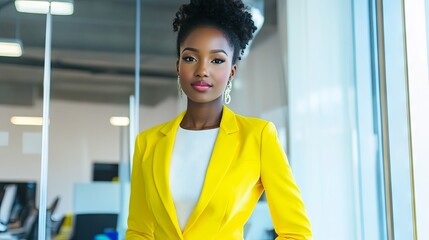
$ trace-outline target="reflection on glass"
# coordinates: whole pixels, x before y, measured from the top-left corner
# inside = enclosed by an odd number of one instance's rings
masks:
[[[16,66],[11,69],[10,64],[0,63],[0,70],[2,73],[0,77],[0,92],[0,238],[11,239],[36,239],[37,235],[36,231],[38,211],[37,212],[40,171],[41,129],[40,118],[35,122],[30,122],[20,121],[16,116],[41,116],[40,100],[33,99],[27,104],[23,104],[19,98],[26,96],[21,96],[19,91],[13,92],[13,94],[5,94],[5,90],[13,88],[14,84],[20,85],[20,80],[15,71],[22,71],[23,67]],[[17,81],[17,83],[8,83],[9,80]]]

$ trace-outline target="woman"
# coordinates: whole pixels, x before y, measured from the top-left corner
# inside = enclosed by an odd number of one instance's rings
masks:
[[[229,102],[231,86],[237,67],[236,63],[256,29],[250,15],[240,0],[192,0],[189,4],[183,5],[177,13],[173,25],[178,34],[177,43],[177,69],[180,91],[187,95],[187,110],[173,120],[140,133],[136,141],[131,186],[130,207],[126,240],[149,239],[172,240],[178,239],[189,240],[215,239],[230,240],[243,239],[243,228],[264,190],[266,195],[275,229],[279,239],[312,239],[311,229],[299,191],[295,183],[285,155],[277,138],[275,126],[271,123],[260,119],[239,116],[222,104]]]

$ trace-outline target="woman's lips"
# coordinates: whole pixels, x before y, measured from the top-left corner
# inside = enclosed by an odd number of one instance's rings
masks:
[[[191,84],[192,87],[196,90],[200,92],[204,92],[208,90],[208,89],[212,87],[212,85],[206,82],[201,80],[202,81],[198,81]]]

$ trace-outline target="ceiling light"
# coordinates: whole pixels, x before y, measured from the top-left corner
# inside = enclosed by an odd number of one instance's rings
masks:
[[[41,117],[27,117],[19,116],[15,116],[11,118],[11,123],[15,125],[19,125],[34,126],[42,126],[43,124],[43,118]]]
[[[114,126],[128,126],[130,121],[128,117],[111,117],[110,119],[110,123]]]
[[[49,10],[49,5],[51,8],[51,15],[72,15],[74,11],[74,7],[73,0],[55,0],[51,1],[47,0],[15,0],[15,6],[17,11],[27,13],[43,14],[47,14]]]
[[[18,57],[22,56],[22,43],[20,40],[14,39],[0,39],[0,56],[13,57]]]

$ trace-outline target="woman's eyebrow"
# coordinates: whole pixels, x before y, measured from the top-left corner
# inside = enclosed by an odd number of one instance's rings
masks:
[[[189,50],[187,51],[192,51],[197,53],[201,52],[198,49],[189,47],[187,47],[183,49],[182,52],[183,54],[183,52]],[[226,53],[227,52],[221,49],[213,49],[215,50],[211,50],[210,53],[223,53],[228,56],[228,54]]]
[[[182,53],[187,50],[190,51],[197,52],[198,54],[199,50],[198,49],[187,47],[188,48],[184,48],[182,52]]]
[[[229,55],[226,53],[227,52],[221,49],[214,49],[216,50],[211,50],[210,53],[223,53],[227,56]]]

